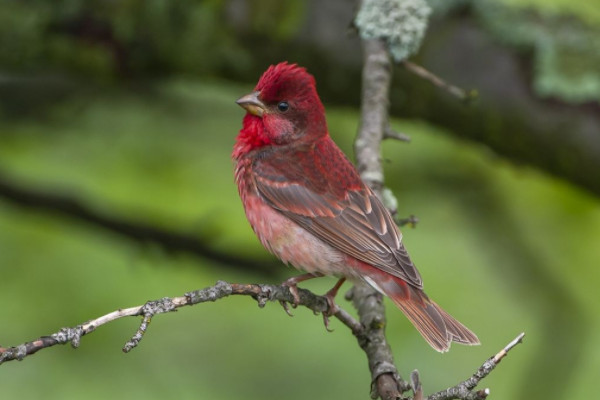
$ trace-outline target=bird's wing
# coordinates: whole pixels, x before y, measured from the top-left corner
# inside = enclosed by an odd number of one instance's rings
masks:
[[[422,281],[419,273],[410,258],[401,240],[402,236],[391,216],[373,192],[357,178],[360,183],[350,190],[340,190],[341,180],[336,179],[329,181],[324,187],[323,179],[314,174],[304,174],[299,179],[290,179],[290,170],[283,170],[267,163],[259,163],[254,164],[253,172],[254,182],[259,193],[267,203],[320,239],[337,249],[359,260],[369,264],[406,281],[415,287],[422,288]],[[352,167],[352,173],[356,173]]]

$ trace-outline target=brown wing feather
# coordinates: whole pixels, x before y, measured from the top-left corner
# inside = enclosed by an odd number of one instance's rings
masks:
[[[324,185],[321,179],[313,185],[310,174],[304,174],[300,183],[290,183],[289,171],[278,171],[271,163],[261,168],[260,162],[255,164],[253,169],[256,187],[261,196],[274,208],[278,210],[323,241],[349,255],[406,281],[415,287],[422,288],[422,281],[420,275],[408,255],[401,241],[402,236],[389,213],[372,191],[361,182],[358,189],[343,192],[336,188],[326,191],[316,190]],[[333,194],[341,192],[346,194],[342,199]]]

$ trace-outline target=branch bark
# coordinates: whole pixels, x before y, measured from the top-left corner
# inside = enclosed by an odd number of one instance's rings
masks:
[[[380,148],[388,123],[389,90],[391,82],[392,63],[385,44],[382,40],[363,40],[363,60],[361,115],[360,124],[355,144],[357,167],[363,180],[381,198],[384,178],[381,163]],[[372,381],[371,398],[380,397],[384,400],[398,399],[410,386],[400,376],[394,363],[392,351],[385,337],[386,318],[381,296],[372,288],[365,286],[354,286],[350,296],[359,314],[361,322],[368,332],[369,342],[359,343],[367,355]]]
[[[364,182],[368,184],[380,198],[383,187],[383,172],[381,164],[381,154],[380,147],[388,124],[389,90],[391,83],[392,63],[385,44],[382,40],[364,40],[363,45],[363,65],[362,82],[361,113],[360,124],[355,143],[355,151],[357,162],[357,168]]]
[[[453,399],[476,400],[485,399],[491,393],[488,388],[473,392],[473,390],[479,383],[483,379],[489,374],[508,353],[511,350],[517,345],[522,343],[525,333],[521,333],[512,341],[494,356],[484,362],[480,368],[468,379],[452,387],[428,396],[425,400],[449,400]]]
[[[149,326],[151,319],[156,315],[175,311],[179,308],[217,300],[233,295],[239,295],[250,296],[256,300],[261,308],[269,301],[277,301],[281,303],[294,303],[294,298],[287,285],[249,284],[229,283],[219,280],[215,285],[186,293],[182,296],[164,298],[147,302],[143,305],[117,310],[73,327],[63,328],[56,332],[13,347],[4,348],[0,346],[0,364],[8,361],[21,360],[43,349],[69,343],[75,348],[79,347],[82,337],[93,332],[101,326],[121,318],[141,316],[142,320],[140,326],[136,332],[124,346],[122,351],[127,352],[138,346]],[[330,307],[326,297],[317,295],[307,290],[298,288],[300,302],[297,304],[308,308],[314,312],[328,314]],[[366,343],[370,341],[367,330],[346,311],[337,306],[334,316],[350,329],[360,343]]]
[[[392,61],[384,40],[363,40],[363,59],[361,113],[360,125],[355,143],[355,151],[357,159],[357,166],[362,178],[383,201],[384,180],[380,151],[381,140],[389,136],[389,96],[392,72]],[[371,397],[392,400],[403,398],[403,393],[412,389],[414,394],[413,399],[422,400],[423,392],[418,371],[413,371],[410,384],[402,379],[394,363],[391,349],[387,343],[384,330],[386,321],[381,295],[369,287],[356,285],[349,295],[358,311],[361,321],[370,339],[370,343],[358,342],[367,355],[372,378]],[[471,378],[441,392],[432,394],[426,400],[439,400],[462,399],[468,400],[485,399],[489,393],[489,389],[473,391],[477,384],[490,373],[511,348],[522,341],[522,334],[495,356],[485,362]],[[409,62],[406,66],[418,75],[433,82],[437,86],[465,100],[469,98],[468,94],[460,89],[450,85],[422,68],[418,68]]]

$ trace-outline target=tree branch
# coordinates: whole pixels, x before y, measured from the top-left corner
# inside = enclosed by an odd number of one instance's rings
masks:
[[[363,63],[361,109],[361,119],[354,147],[357,161],[357,168],[362,178],[379,197],[383,186],[383,171],[381,165],[381,154],[380,147],[388,124],[389,91],[391,80],[392,63],[385,43],[381,40],[363,40]]]
[[[489,395],[490,391],[488,388],[474,392],[472,391],[479,383],[483,379],[489,374],[508,353],[513,348],[520,343],[522,343],[525,333],[521,333],[512,341],[494,356],[484,362],[480,368],[468,379],[460,383],[455,386],[433,394],[427,397],[427,400],[449,400],[454,399],[475,400],[484,399]]]
[[[384,181],[380,153],[381,141],[385,138],[394,137],[389,125],[389,93],[391,82],[392,62],[385,42],[379,39],[363,40],[363,63],[361,109],[361,120],[355,144],[355,151],[357,159],[357,166],[362,178],[385,203],[385,197],[392,195],[384,189]],[[359,314],[361,321],[371,342],[365,343],[358,341],[367,355],[372,378],[371,397],[386,400],[403,398],[402,394],[412,388],[415,400],[423,400],[423,391],[418,371],[413,371],[410,384],[401,378],[394,363],[392,352],[385,338],[385,311],[380,294],[370,287],[356,285],[349,294]],[[444,391],[429,396],[426,400],[441,400],[458,399],[472,400],[487,398],[488,389],[476,392],[472,391],[482,378],[488,375],[507,352],[511,348],[522,339],[522,334],[501,352],[487,361],[470,379]],[[405,66],[413,72],[466,101],[473,97],[475,93],[468,93],[445,82],[428,71],[409,62],[404,62]],[[403,223],[416,223],[416,219],[412,216]]]
[[[104,214],[90,208],[77,199],[46,191],[30,189],[16,183],[0,171],[0,197],[12,202],[20,206],[53,212],[67,217],[77,219],[140,242],[156,244],[169,251],[178,252],[185,252],[220,263],[231,268],[256,271],[264,276],[272,276],[275,269],[267,262],[255,261],[236,256],[232,252],[223,253],[213,249],[199,238],[192,235],[133,221],[128,221]]]
[[[385,44],[381,39],[363,40],[363,62],[361,112],[360,124],[355,143],[355,150],[357,161],[357,168],[363,180],[381,199],[383,187],[383,172],[381,164],[380,146],[388,126],[389,89],[391,82],[392,63]],[[355,286],[350,295],[359,314],[361,322],[367,331],[368,342],[359,344],[367,354],[372,379],[371,398],[380,397],[384,400],[397,399],[410,387],[400,376],[394,363],[391,349],[387,342],[384,331],[386,320],[381,297],[373,288],[365,286]]]
[[[392,139],[405,142],[410,142],[411,140],[410,136],[404,133],[400,132],[398,132],[393,129],[389,125],[385,128],[384,135],[383,139]]]
[[[129,341],[123,347],[123,352],[129,352],[139,344],[147,330],[153,316],[174,311],[179,308],[217,300],[233,295],[239,295],[250,296],[256,300],[261,308],[269,301],[294,303],[294,298],[288,286],[282,285],[228,283],[223,281],[218,281],[215,285],[205,288],[186,293],[182,296],[174,297],[165,297],[161,299],[150,301],[143,305],[124,309],[120,309],[73,327],[63,328],[56,332],[13,347],[4,348],[0,346],[0,364],[14,360],[21,360],[43,349],[57,345],[63,345],[69,343],[75,348],[79,347],[82,337],[93,332],[101,326],[121,318],[128,317],[142,316],[142,320],[139,328]],[[316,295],[305,289],[298,288],[299,305],[306,307],[316,313],[328,313],[330,305],[325,297]],[[371,339],[367,330],[347,312],[337,306],[334,316],[350,329],[360,343],[368,343]]]
[[[16,360],[20,361],[46,348],[69,343],[75,348],[79,347],[82,337],[91,333],[101,326],[125,317],[143,316],[140,327],[122,349],[126,353],[138,346],[149,326],[151,319],[156,315],[175,311],[179,308],[217,300],[233,295],[241,295],[253,297],[260,307],[264,307],[267,301],[293,302],[294,298],[287,285],[241,284],[218,281],[215,285],[186,293],[182,296],[164,298],[147,302],[144,305],[117,310],[74,327],[62,328],[56,332],[16,346],[5,348],[0,346],[0,365],[5,362]],[[396,370],[383,334],[385,323],[384,312],[381,295],[374,293],[367,286],[355,286],[345,297],[352,300],[361,317],[360,323],[338,306],[334,316],[349,328],[368,357],[370,367],[374,376],[372,383],[372,398],[380,396],[384,399],[399,399],[402,394],[410,389],[411,385],[401,379]],[[476,392],[472,391],[498,364],[512,348],[521,343],[525,334],[523,332],[503,349],[484,363],[473,376],[455,386],[428,396],[425,400],[446,400],[457,399],[472,400],[485,399],[490,392],[487,388]],[[316,295],[305,289],[298,289],[300,301],[298,305],[306,307],[316,313],[328,313],[329,303],[325,297]],[[411,375],[412,386],[415,392],[414,400],[422,399],[422,392],[418,371],[414,371]]]
[[[405,68],[412,73],[427,81],[431,82],[432,84],[441,89],[446,91],[460,100],[466,103],[475,100],[478,96],[477,90],[470,90],[468,91],[451,84],[441,78],[423,67],[406,60],[399,63]]]
[[[177,297],[166,297],[148,302],[143,305],[124,309],[120,309],[73,327],[62,328],[56,332],[13,347],[4,348],[0,346],[0,365],[6,362],[16,360],[20,361],[46,348],[70,343],[73,348],[79,347],[83,336],[90,334],[100,327],[120,318],[142,316],[142,321],[135,334],[124,344],[123,351],[127,353],[138,346],[149,326],[151,319],[157,315],[175,311],[179,308],[217,300],[234,295],[250,296],[256,300],[261,308],[269,301],[287,302],[291,303],[295,300],[288,286],[282,285],[228,283],[219,280],[215,285],[189,292]],[[354,286],[346,297],[352,300],[361,317],[361,322],[357,321],[348,313],[337,305],[334,316],[349,328],[368,357],[370,366],[374,377],[372,384],[372,397],[380,396],[384,399],[397,399],[402,397],[402,393],[409,390],[411,386],[400,378],[393,363],[383,332],[385,321],[381,295],[374,293],[367,286]],[[523,338],[523,332],[497,354],[486,361],[473,376],[455,386],[428,396],[425,400],[448,400],[455,399],[474,400],[487,398],[490,389],[484,389],[476,392],[472,391]],[[308,290],[298,288],[299,304],[317,313],[328,313],[331,309],[326,297],[316,295]],[[412,386],[415,391],[415,400],[423,398],[418,372],[414,371],[411,375]]]

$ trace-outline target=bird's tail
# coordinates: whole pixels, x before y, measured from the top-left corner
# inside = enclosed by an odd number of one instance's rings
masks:
[[[471,331],[451,316],[434,302],[420,289],[416,288],[396,277],[387,276],[376,281],[374,286],[390,298],[403,312],[430,345],[439,352],[444,352],[449,350],[451,342],[455,342],[468,345],[476,345],[480,343],[476,335]]]

